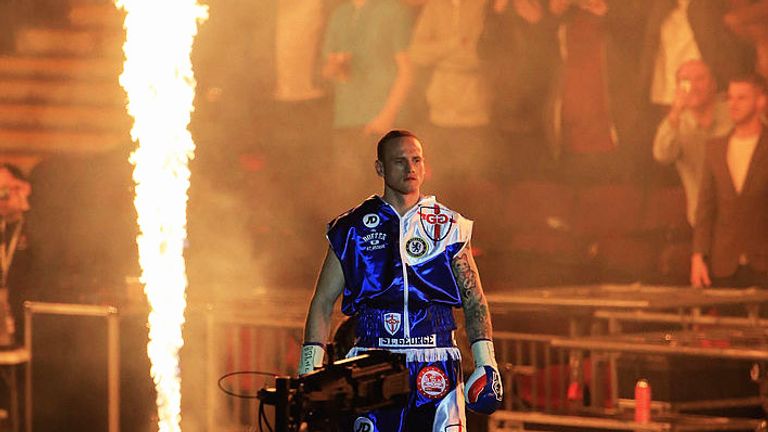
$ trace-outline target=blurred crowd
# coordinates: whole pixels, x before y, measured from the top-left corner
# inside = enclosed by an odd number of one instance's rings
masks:
[[[275,0],[246,20],[246,10],[221,9],[202,30],[197,50],[201,108],[235,148],[259,155],[257,163],[290,161],[293,167],[284,169],[288,182],[304,179],[313,166],[327,167],[327,187],[339,193],[337,207],[351,206],[379,184],[371,175],[371,147],[378,137],[393,127],[412,129],[427,146],[427,158],[435,174],[430,186],[464,200],[478,184],[501,183],[522,178],[553,178],[575,184],[667,180],[672,177],[653,163],[652,144],[657,127],[674,104],[680,89],[677,71],[684,62],[701,59],[716,82],[715,92],[724,92],[729,79],[752,71],[768,76],[768,1],[696,0]],[[220,112],[245,101],[247,114],[237,118]],[[198,126],[202,140],[211,128]],[[243,136],[243,127],[252,128],[252,136]],[[247,24],[253,30],[251,35],[240,32]]]
[[[270,126],[294,125],[289,137],[276,130],[274,146],[295,145],[314,148],[331,163],[342,160],[352,162],[344,182],[357,178],[356,165],[370,166],[370,142],[393,127],[413,128],[430,147],[429,156],[436,171],[459,177],[489,170],[495,176],[535,170],[546,164],[574,181],[611,180],[648,175],[643,164],[651,160],[651,144],[656,127],[669,110],[679,89],[676,71],[686,60],[701,59],[708,67],[722,92],[730,78],[753,70],[768,76],[768,1],[707,0],[345,0],[278,0],[274,7],[273,52],[267,61],[251,66],[257,68],[275,67],[269,79],[279,122]],[[317,139],[325,123],[333,129],[326,144],[318,145]],[[311,103],[332,100],[329,114]]]
[[[749,74],[768,76],[768,0],[272,0],[253,3],[210,0],[210,18],[200,29],[193,54],[199,94],[191,128],[198,146],[190,205],[190,281],[207,292],[239,294],[276,283],[309,289],[324,247],[324,223],[382,189],[373,167],[375,141],[390,128],[408,128],[422,139],[429,170],[425,190],[477,222],[475,243],[487,278],[503,279],[514,258],[507,253],[520,244],[578,257],[625,253],[633,248],[606,246],[604,232],[627,234],[634,243],[647,218],[670,219],[662,205],[670,195],[687,210],[688,230],[694,224],[706,141],[727,134],[733,126],[726,96],[729,80]],[[130,178],[122,149],[98,162],[55,157],[35,169],[32,219],[65,214],[78,228],[46,233],[46,238],[60,238],[61,250],[49,253],[45,266],[98,281],[115,272],[118,286],[134,266],[135,256],[124,250],[109,253],[84,251],[69,262],[54,257],[72,257],[67,248],[85,248],[89,233],[115,230],[104,221],[123,220],[120,236],[132,247],[132,216],[129,199]],[[670,240],[690,255],[692,233],[655,233],[653,241],[642,240],[641,250],[661,250]],[[62,25],[67,8],[49,0],[25,2],[48,12],[50,25]],[[128,197],[112,210],[100,199],[111,195]],[[685,194],[655,194],[654,188],[681,186]],[[92,239],[88,249],[99,251],[104,242]],[[630,276],[642,275],[651,266],[642,264]],[[83,217],[85,205],[103,209]],[[105,180],[116,186],[111,192],[104,187]],[[50,224],[36,223],[38,233]],[[97,265],[110,256],[110,265]]]
[[[731,125],[725,104],[728,80],[748,74],[768,75],[766,52],[768,20],[768,1],[706,0],[275,0],[248,11],[234,7],[216,9],[202,30],[195,53],[200,94],[194,131],[204,160],[237,156],[241,167],[256,174],[250,187],[251,206],[265,207],[251,216],[257,232],[279,231],[280,247],[266,237],[257,240],[287,260],[320,255],[324,223],[382,187],[373,170],[373,143],[390,128],[408,128],[422,138],[429,169],[426,190],[480,223],[476,245],[491,249],[508,240],[509,216],[502,211],[516,182],[535,180],[576,187],[629,184],[645,189],[661,186],[685,185],[693,223],[695,190],[705,140],[729,132]],[[682,130],[693,131],[700,155],[681,159],[661,130],[670,115],[679,116]],[[691,119],[691,112],[706,105],[704,128]],[[715,120],[709,120],[713,100],[718,100]],[[292,268],[304,269],[305,258]],[[526,212],[522,201],[517,211]]]

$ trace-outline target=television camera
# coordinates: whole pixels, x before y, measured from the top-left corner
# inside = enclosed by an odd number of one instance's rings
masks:
[[[262,404],[275,406],[275,432],[299,432],[305,423],[308,427],[307,431],[335,431],[343,418],[375,409],[405,404],[410,392],[409,372],[406,366],[404,355],[381,350],[371,350],[360,355],[331,363],[306,375],[297,378],[289,377],[276,377],[275,388],[265,388],[259,391],[258,398]]]

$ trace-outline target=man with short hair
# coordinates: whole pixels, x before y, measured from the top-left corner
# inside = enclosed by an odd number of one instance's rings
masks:
[[[426,170],[421,143],[411,132],[395,130],[386,134],[377,145],[376,173],[384,180],[384,193],[380,196],[372,196],[355,208],[343,214],[330,223],[327,235],[330,246],[320,273],[307,317],[299,373],[305,374],[322,365],[324,340],[328,337],[331,314],[336,301],[343,293],[342,312],[358,318],[355,346],[348,355],[354,355],[373,349],[384,349],[404,354],[410,374],[411,394],[405,406],[376,410],[349,420],[341,430],[436,432],[466,430],[464,409],[465,395],[470,409],[489,415],[499,407],[502,397],[502,387],[491,339],[491,319],[470,245],[472,222],[420,192]],[[461,356],[452,336],[455,325],[452,309],[462,306],[476,368],[468,380],[465,393],[460,364]]]
[[[674,101],[668,114],[658,127],[653,145],[653,155],[655,160],[663,164],[674,163],[685,191],[687,200],[687,215],[690,225],[694,225],[701,176],[707,141],[713,138],[726,135],[732,126],[725,99],[717,94],[717,84],[708,66],[702,60],[691,60],[682,64],[677,71],[677,88]]]
[[[728,136],[710,141],[706,153],[694,233],[693,253],[691,263],[691,283],[697,287],[712,285],[730,287],[768,286],[768,131],[760,118],[766,107],[766,82],[760,75],[752,74],[729,81],[728,104],[730,116],[734,126],[733,130]]]
[[[328,146],[324,151],[322,163],[333,168],[325,179],[326,187],[336,192],[325,197],[332,205],[347,208],[375,185],[363,168],[367,166],[368,156],[364,146],[375,143],[376,137],[401,124],[406,117],[402,114],[413,80],[412,64],[407,53],[413,20],[412,11],[398,0],[344,0],[334,8],[327,23],[322,48],[322,75],[333,84],[333,134]]]

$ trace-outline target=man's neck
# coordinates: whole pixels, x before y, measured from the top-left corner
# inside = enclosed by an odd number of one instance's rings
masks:
[[[365,4],[366,0],[352,0],[353,5],[357,8],[359,8],[363,6]]]
[[[740,138],[747,138],[760,135],[762,131],[762,124],[758,116],[749,121],[738,125],[735,125],[734,129],[733,136]]]
[[[398,213],[400,215],[404,214],[418,203],[421,197],[420,191],[410,194],[403,194],[386,187],[382,199],[390,204]]]

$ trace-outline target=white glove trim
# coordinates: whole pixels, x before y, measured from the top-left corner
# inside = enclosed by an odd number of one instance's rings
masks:
[[[298,375],[303,375],[309,373],[318,368],[322,367],[325,352],[322,345],[314,344],[306,344],[302,346],[300,362],[299,361]]]
[[[498,366],[495,357],[493,342],[489,340],[481,339],[473,343],[471,346],[475,368],[485,365],[491,366],[498,371]]]

